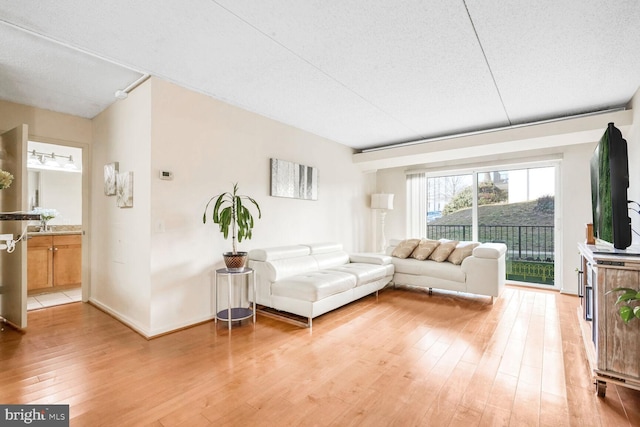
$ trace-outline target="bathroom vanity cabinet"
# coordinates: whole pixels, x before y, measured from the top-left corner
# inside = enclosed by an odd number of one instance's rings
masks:
[[[27,243],[27,288],[29,293],[36,293],[40,291],[49,291],[81,286],[81,244],[82,236],[78,234],[46,234],[40,235],[29,235]]]

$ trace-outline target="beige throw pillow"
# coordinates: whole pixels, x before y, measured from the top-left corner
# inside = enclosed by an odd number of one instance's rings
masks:
[[[467,242],[460,242],[446,260],[453,264],[460,265],[464,259],[472,255],[473,249],[479,245],[479,243]]]
[[[399,258],[407,258],[413,251],[419,243],[421,239],[408,239],[402,241],[396,246],[392,252],[391,256]]]
[[[420,260],[426,260],[431,254],[440,244],[441,242],[437,240],[421,239],[418,245],[411,254],[410,256],[415,259]]]
[[[455,241],[447,240],[445,241],[441,240],[437,248],[433,251],[429,257],[429,259],[438,262],[442,262],[446,260],[449,256],[455,249],[459,241]]]

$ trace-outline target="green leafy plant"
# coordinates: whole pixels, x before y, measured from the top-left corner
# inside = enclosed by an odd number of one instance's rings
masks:
[[[629,323],[633,318],[640,318],[640,305],[634,304],[640,301],[640,290],[636,290],[631,288],[617,287],[606,293],[607,294],[615,292],[624,292],[617,298],[616,304],[625,303],[627,304],[620,306],[620,307],[618,312],[621,318],[625,323]]]
[[[207,213],[211,202],[215,200],[212,211],[212,221],[217,224],[225,239],[227,239],[231,230],[233,254],[237,254],[237,247],[236,240],[241,243],[243,239],[251,239],[254,225],[254,217],[245,202],[253,204],[257,210],[258,218],[261,218],[261,212],[258,203],[252,198],[248,196],[238,194],[238,184],[234,182],[232,192],[225,192],[211,198],[206,205],[203,216],[203,223],[207,223]]]

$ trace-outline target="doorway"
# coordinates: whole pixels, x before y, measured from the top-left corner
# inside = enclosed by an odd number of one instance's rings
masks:
[[[39,213],[47,221],[31,221],[28,226],[27,247],[27,310],[33,310],[82,301],[82,263],[83,197],[83,148],[41,142],[29,141],[27,161],[28,181],[28,204],[30,212]]]

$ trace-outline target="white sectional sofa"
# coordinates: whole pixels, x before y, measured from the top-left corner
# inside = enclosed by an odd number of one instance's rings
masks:
[[[458,264],[446,260],[439,262],[430,259],[420,260],[407,256],[406,258],[392,257],[392,262],[395,267],[395,273],[393,279],[394,285],[406,285],[432,289],[432,288],[477,294],[491,297],[491,302],[502,293],[505,285],[506,275],[505,259],[506,245],[502,243],[453,242],[458,248],[464,245],[474,245],[472,250],[469,246],[470,255],[457,260]],[[402,240],[392,239],[386,250],[386,254],[391,255]]]
[[[288,313],[292,313],[306,318],[308,327],[312,327],[312,319],[336,308],[375,292],[387,285],[393,279],[394,267],[390,257],[383,254],[347,254],[339,243],[319,243],[250,250],[248,266],[255,270],[257,291],[256,296],[256,304]]]

